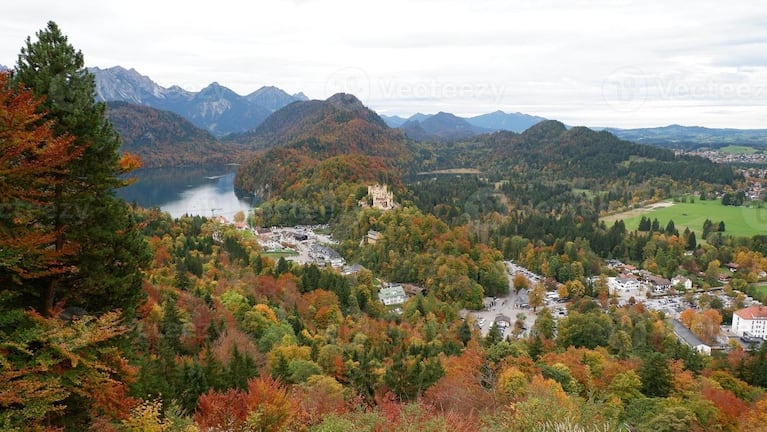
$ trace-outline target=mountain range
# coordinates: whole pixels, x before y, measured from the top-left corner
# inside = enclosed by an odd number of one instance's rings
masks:
[[[489,132],[492,130],[479,128],[470,124],[467,120],[450,113],[440,112],[434,115],[427,116],[421,120],[413,119],[406,122],[399,127],[405,132],[408,138],[418,141],[447,141],[463,139],[483,133]]]
[[[165,88],[133,69],[129,70],[119,66],[106,69],[88,68],[94,74],[96,85],[96,100],[101,101],[118,101],[147,106],[176,113],[191,121],[196,126],[206,130],[218,137],[232,133],[248,131],[258,126],[273,112],[290,103],[309,99],[301,93],[291,95],[275,87],[263,87],[248,95],[242,96],[216,82],[212,83],[198,92],[187,91],[178,86]]]
[[[447,141],[462,139],[479,134],[503,130],[515,132],[521,132],[538,123],[545,120],[545,118],[521,113],[507,113],[500,111],[471,117],[460,117],[450,113],[442,112],[435,114],[427,114],[417,113],[408,118],[396,116],[381,116],[389,126],[403,129],[408,137],[417,141],[426,141],[430,140]]]
[[[95,77],[97,92],[96,98],[100,101],[119,101],[173,112],[216,137],[224,144],[235,144],[243,148],[254,149],[271,147],[276,138],[270,136],[269,130],[276,124],[298,118],[303,122],[310,122],[297,113],[289,120],[284,112],[271,120],[270,125],[259,131],[258,127],[279,110],[295,102],[310,102],[309,106],[301,103],[296,109],[313,112],[309,107],[324,101],[311,101],[302,93],[290,94],[276,87],[265,86],[243,97],[215,82],[198,92],[187,91],[178,86],[163,87],[135,70],[116,66],[108,69],[90,68]],[[521,132],[546,119],[526,114],[497,111],[490,113],[466,118],[445,112],[430,114],[418,113],[407,117],[379,115],[378,120],[393,128],[400,128],[411,140],[441,142],[467,139],[478,135],[498,131]],[[671,125],[666,127],[633,129],[602,128],[623,139],[662,147],[689,149],[705,147],[714,148],[735,144],[767,148],[767,129],[744,130],[736,129],[717,129]],[[139,136],[131,133],[136,131],[136,126],[130,126],[131,132],[123,140],[128,149]],[[167,143],[172,140],[167,131],[186,129],[173,126],[164,131],[159,130],[153,135],[164,136]],[[143,126],[156,125],[159,118],[167,118],[153,113],[153,120]],[[183,134],[176,139],[182,143],[190,141]],[[149,111],[134,111],[132,115],[140,117]],[[207,144],[204,149],[212,150]],[[204,141],[192,140],[198,144]],[[180,119],[174,118],[172,124]]]

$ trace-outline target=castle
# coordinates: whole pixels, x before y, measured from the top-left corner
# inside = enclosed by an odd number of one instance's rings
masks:
[[[393,193],[389,191],[387,185],[382,185],[376,184],[368,187],[368,194],[366,198],[360,200],[359,205],[364,207],[371,206],[371,199],[372,201],[372,207],[384,210],[389,210],[395,208],[397,205],[394,199]]]

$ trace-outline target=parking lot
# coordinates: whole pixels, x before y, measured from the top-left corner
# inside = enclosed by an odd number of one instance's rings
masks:
[[[507,260],[506,264],[509,271],[509,294],[504,297],[488,297],[484,298],[485,309],[480,311],[472,311],[467,314],[473,316],[478,325],[483,336],[487,334],[498,316],[507,318],[510,325],[506,328],[502,328],[502,334],[504,338],[512,333],[513,326],[519,314],[524,314],[524,331],[520,336],[525,337],[535,322],[537,315],[530,306],[522,306],[513,283],[513,275],[518,271],[526,275],[530,281],[531,285],[537,283],[541,277]],[[555,318],[566,315],[566,310],[563,303],[557,303],[553,298],[547,298],[546,306],[550,308]]]

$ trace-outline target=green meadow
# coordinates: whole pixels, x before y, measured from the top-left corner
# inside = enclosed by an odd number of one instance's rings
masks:
[[[292,250],[288,249],[284,249],[277,251],[273,251],[262,253],[261,255],[274,259],[278,259],[281,257],[286,257],[284,258],[296,256],[300,255],[296,252]]]
[[[767,285],[755,285],[754,288],[755,293],[761,297],[759,298],[764,298],[767,294]]]
[[[673,220],[677,229],[682,232],[686,227],[695,232],[699,240],[704,221],[708,219],[715,223],[725,221],[726,234],[736,236],[744,236],[749,237],[759,234],[767,234],[767,208],[760,208],[724,206],[718,200],[714,201],[707,200],[703,201],[697,200],[693,203],[675,203],[669,207],[650,209],[644,212],[635,210],[629,212],[609,216],[603,219],[609,224],[616,220],[623,219],[628,230],[636,230],[643,215],[651,220],[657,218],[664,229],[669,220]]]
[[[751,296],[755,299],[763,303],[767,297],[767,282],[761,282],[759,283],[750,285],[746,290],[746,293]]]
[[[724,152],[736,154],[753,154],[761,151],[753,147],[748,146],[734,145],[728,145],[728,146],[720,148],[719,151]]]

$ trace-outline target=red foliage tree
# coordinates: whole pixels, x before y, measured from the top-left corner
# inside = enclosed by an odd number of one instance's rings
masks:
[[[724,430],[738,430],[738,419],[742,416],[747,413],[749,409],[747,404],[743,401],[735,396],[731,391],[718,388],[705,383],[701,391],[701,395],[706,399],[712,402],[718,411],[717,418],[720,426],[724,426]]]
[[[298,414],[298,405],[289,395],[287,389],[280,382],[269,377],[260,377],[249,380],[247,390],[241,391],[231,389],[225,392],[210,391],[199,398],[195,419],[198,425],[205,430],[247,431],[254,430],[267,431],[281,431],[288,427],[295,419]]]
[[[71,249],[53,247],[59,234],[50,227],[38,222],[46,211],[46,206],[60,182],[68,163],[84,151],[82,147],[78,148],[72,145],[73,139],[69,136],[54,136],[52,130],[53,122],[42,122],[44,115],[35,112],[40,103],[28,90],[11,87],[7,73],[0,74],[0,285],[14,282],[68,272],[69,268],[62,264],[62,258],[71,253]]]
[[[492,394],[485,389],[482,384],[483,379],[482,372],[484,361],[484,357],[478,347],[472,345],[459,356],[447,358],[444,363],[445,375],[434,385],[426,391],[423,401],[446,413],[454,413],[466,418],[470,417],[476,419],[487,409],[492,409],[494,402]]]

